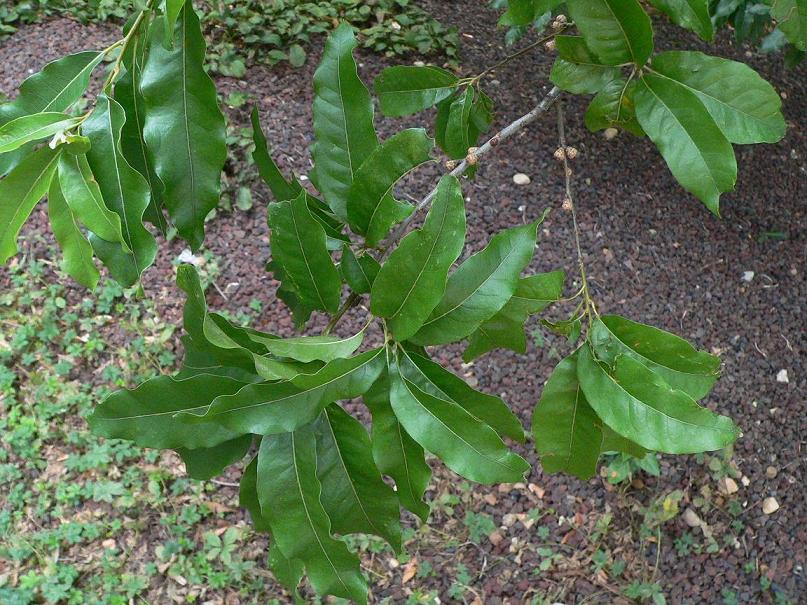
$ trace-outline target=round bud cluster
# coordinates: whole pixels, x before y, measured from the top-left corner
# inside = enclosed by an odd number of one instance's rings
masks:
[[[555,39],[551,39],[546,42],[545,43],[544,45],[547,51],[554,51],[556,47]]]
[[[554,157],[559,161],[563,161],[565,159],[574,160],[578,155],[578,151],[575,147],[569,146],[557,148],[554,153]]]
[[[566,153],[564,147],[560,147],[555,150],[554,155],[555,159],[559,161],[563,161],[566,157]]]
[[[466,162],[472,166],[478,164],[478,157],[475,153],[478,151],[478,147],[471,147],[468,149],[468,153],[466,157]]]
[[[447,170],[452,170],[456,168],[457,164],[456,160],[448,160],[445,162],[445,166]]]
[[[562,209],[567,212],[571,212],[573,208],[573,204],[571,199],[567,196],[563,201],[562,205]]]
[[[563,29],[568,24],[567,17],[563,14],[559,14],[555,19],[551,25],[552,29],[557,30]]]
[[[573,160],[577,157],[578,153],[578,151],[575,147],[567,146],[565,151],[568,159]]]

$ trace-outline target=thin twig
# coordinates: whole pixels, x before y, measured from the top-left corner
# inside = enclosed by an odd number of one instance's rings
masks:
[[[544,44],[563,32],[568,26],[564,26],[551,34],[544,36],[520,50],[512,54],[507,56],[501,60],[483,71],[472,79],[472,83],[478,81],[513,60],[527,53],[537,47]]]
[[[560,96],[561,90],[554,86],[536,107],[504,128],[472,153],[478,159],[485,155],[501,143],[508,139],[533,122],[550,107],[553,102]],[[402,222],[398,226],[382,244],[382,259],[392,247],[405,233],[420,211],[430,205],[439,190],[436,186],[431,192],[418,203],[414,211]],[[466,170],[469,165],[467,158],[459,163],[449,174],[459,178]]]
[[[565,131],[565,121],[562,103],[558,102],[557,106],[558,120],[558,132],[560,155],[564,171],[565,183],[565,196],[564,205],[571,213],[573,225],[574,237],[581,280],[581,287],[585,305],[585,309],[590,325],[592,321],[591,310],[595,311],[593,301],[591,300],[585,266],[580,239],[580,233],[572,191],[571,177],[572,171],[569,165]]]
[[[553,87],[536,107],[501,130],[473,152],[477,160],[533,122],[543,113],[547,111],[554,101],[558,99],[562,91],[557,87]],[[414,211],[382,242],[380,262],[384,260],[395,244],[401,239],[420,211],[429,206],[437,194],[437,186],[417,204]],[[352,293],[344,302],[325,328],[323,334],[329,334],[349,309],[359,304],[362,296]],[[469,166],[467,158],[455,167],[449,174],[459,178]]]

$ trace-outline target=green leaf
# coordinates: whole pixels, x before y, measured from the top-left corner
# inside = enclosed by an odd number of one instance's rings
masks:
[[[247,453],[252,443],[252,435],[244,435],[237,438],[223,442],[213,447],[194,449],[181,448],[177,450],[185,465],[187,474],[193,479],[205,481],[222,474],[227,467],[241,460]]]
[[[91,74],[105,54],[89,51],[63,57],[47,65],[39,72],[26,79],[20,87],[18,95],[14,101],[0,105],[0,125],[23,116],[44,112],[64,112],[72,105],[81,98],[88,85]],[[0,176],[8,173],[10,169],[17,165],[31,148],[25,148],[0,156]]]
[[[17,149],[28,142],[40,140],[70,129],[77,125],[80,120],[59,112],[46,112],[21,117],[10,121],[0,127],[0,155]]]
[[[125,251],[129,250],[122,231],[121,219],[119,215],[108,208],[103,200],[100,189],[90,168],[86,155],[75,155],[66,152],[60,157],[58,165],[58,178],[62,192],[71,211],[77,220],[99,237],[109,242],[122,244]]]
[[[384,538],[397,553],[401,548],[401,534],[399,504],[395,492],[385,484],[373,459],[370,437],[363,425],[336,404],[330,404],[314,425],[317,436],[317,475],[323,487],[321,498],[323,505],[332,522],[332,531],[344,535],[355,533],[373,534]]]
[[[425,345],[443,344],[457,341],[471,334],[484,322],[501,310],[514,293],[518,284],[519,274],[529,264],[534,252],[538,222],[501,231],[492,238],[486,248],[468,259],[449,277],[444,296],[420,329],[410,340],[416,344]]]
[[[507,436],[519,442],[525,442],[524,430],[517,416],[512,412],[501,398],[479,392],[467,384],[464,380],[428,358],[409,351],[403,350],[399,359],[401,373],[422,390],[438,398],[454,402],[475,418],[496,430],[500,435]]]
[[[165,234],[168,227],[163,209],[163,198],[164,186],[155,171],[144,137],[145,103],[140,86],[142,76],[143,50],[145,43],[140,36],[136,36],[130,44],[129,50],[125,53],[123,62],[127,70],[121,78],[115,83],[114,98],[123,107],[126,117],[121,133],[121,150],[128,163],[145,178],[148,183],[151,194],[150,204],[144,215],[145,219],[155,225]]]
[[[356,257],[349,245],[345,244],[342,249],[342,256],[340,264],[340,269],[342,276],[353,292],[357,294],[365,294],[370,292],[373,284],[381,268],[377,260],[366,252],[358,257]]]
[[[696,94],[683,85],[661,76],[647,74],[640,79],[635,95],[636,116],[643,129],[659,149],[672,173],[682,186],[701,200],[714,214],[719,214],[719,197],[721,193],[732,190],[736,182],[737,166],[732,147]]]
[[[601,453],[612,452],[618,452],[627,454],[641,460],[648,454],[648,450],[629,440],[623,437],[605,425],[600,422],[600,428],[602,432],[602,442],[600,448]]]
[[[598,359],[610,365],[614,364],[618,355],[627,355],[640,362],[662,378],[672,387],[683,391],[696,400],[707,395],[718,378],[720,369],[720,358],[703,351],[696,350],[685,340],[671,333],[615,315],[606,315],[594,322],[590,338]]]
[[[177,284],[187,295],[183,314],[184,326],[196,352],[205,354],[219,365],[231,368],[238,368],[252,374],[256,374],[267,380],[287,379],[297,375],[302,371],[315,371],[318,366],[312,367],[293,362],[275,360],[265,356],[267,348],[257,342],[256,334],[233,325],[223,317],[217,314],[208,312],[203,290],[197,273],[192,264],[182,264],[177,269]]]
[[[105,438],[128,439],[140,446],[158,449],[201,448],[210,448],[240,436],[244,432],[235,432],[212,422],[187,422],[189,416],[179,414],[204,414],[210,404],[219,396],[235,393],[244,388],[247,383],[225,377],[206,374],[200,374],[180,380],[165,375],[149,380],[132,390],[119,390],[111,395],[93,411],[88,420],[94,433]]]
[[[253,523],[254,529],[258,532],[268,532],[270,529],[268,522],[262,514],[257,492],[257,475],[258,457],[255,455],[245,468],[241,478],[239,490],[239,505],[247,510]]]
[[[745,144],[766,142],[773,143],[782,139],[786,126],[781,110],[781,98],[770,84],[751,68],[743,63],[710,56],[694,51],[669,51],[654,57],[652,64],[654,72],[678,82],[696,94],[727,139],[732,143]]]
[[[295,430],[315,420],[325,406],[337,400],[354,398],[364,393],[373,383],[378,376],[383,365],[383,349],[375,349],[348,359],[336,359],[314,374],[299,374],[290,381],[254,384],[243,389],[233,396],[218,397],[203,418],[242,433],[269,434]]]
[[[335,313],[339,307],[341,292],[341,279],[327,249],[324,229],[313,217],[307,205],[307,194],[302,192],[294,200],[272,203],[269,207],[269,225],[271,229],[271,246],[273,259],[282,266],[283,272],[306,307]]]
[[[540,399],[533,413],[532,428],[537,453],[541,456],[541,463],[545,471],[550,473],[564,472],[585,480],[595,476],[603,437],[600,420],[586,400],[577,378],[577,351],[560,362],[545,385]]]
[[[731,420],[699,405],[684,392],[672,388],[657,374],[628,355],[617,355],[612,371],[596,360],[588,344],[580,349],[578,360],[578,379],[588,402],[605,424],[622,436],[648,449],[668,453],[695,453],[721,449],[732,443],[740,432]]]
[[[315,435],[310,426],[294,432],[263,436],[258,458],[257,489],[262,512],[269,523],[276,543],[285,559],[291,560],[298,559],[303,562],[313,587],[321,595],[331,594],[366,604],[366,582],[362,575],[358,558],[350,552],[344,543],[331,537],[331,523],[320,499],[321,485],[317,477],[317,457]]]
[[[394,480],[396,485],[396,493],[402,506],[418,516],[425,522],[429,516],[430,506],[422,500],[431,478],[431,469],[425,460],[423,448],[405,431],[398,421],[390,403],[390,383],[387,370],[385,369],[380,377],[364,395],[363,400],[372,413],[372,451],[375,462],[380,471]]]
[[[252,156],[257,166],[261,177],[269,187],[276,201],[286,201],[297,197],[302,191],[302,186],[295,180],[289,181],[283,176],[269,152],[266,138],[261,127],[258,109],[254,107],[251,113],[251,119],[253,131],[253,139],[255,146]]]
[[[174,34],[177,21],[185,4],[186,0],[165,0],[164,13],[163,17],[165,31],[163,39],[166,49],[173,49]]]
[[[605,65],[618,65],[631,62],[638,66],[642,67],[653,52],[653,33],[651,21],[637,0],[568,0],[567,5],[571,17],[588,46]]]
[[[525,324],[529,316],[541,312],[553,302],[561,298],[565,274],[561,271],[549,272],[519,279],[515,293],[499,312],[481,325],[468,339],[468,346],[463,354],[463,361],[469,362],[481,355],[496,348],[506,348],[522,354],[527,352],[527,340],[525,332]]]
[[[314,90],[313,119],[315,138],[312,153],[316,169],[317,185],[329,206],[337,216],[347,220],[348,195],[355,176],[360,166],[379,145],[373,123],[373,107],[369,91],[359,77],[352,53],[357,44],[352,27],[346,23],[339,26],[328,38],[320,64],[314,75]]]
[[[711,41],[714,36],[714,29],[709,10],[709,0],[650,0],[651,4],[661,11],[668,15],[673,22],[680,26],[695,32],[704,40]]]
[[[351,226],[355,232],[365,235],[368,246],[374,246],[386,236],[391,226],[402,220],[412,212],[412,206],[394,200],[390,194],[396,182],[420,165],[430,160],[430,152],[433,146],[433,140],[428,137],[424,129],[406,129],[394,135],[374,150],[356,172],[354,180],[348,195],[347,212]]]
[[[49,218],[54,235],[62,250],[63,258],[61,265],[62,270],[78,282],[88,288],[94,290],[100,277],[98,270],[93,261],[93,251],[91,246],[80,229],[75,216],[66,201],[59,185],[58,177],[53,175],[48,193],[48,210]]]
[[[304,603],[299,594],[298,588],[303,578],[305,567],[304,563],[298,559],[287,559],[282,553],[277,545],[276,541],[273,540],[269,547],[268,561],[276,580],[288,590],[292,593],[295,604],[300,604]]]
[[[304,362],[319,360],[329,362],[339,358],[349,357],[358,349],[363,340],[366,328],[351,337],[344,338],[328,335],[295,337],[283,339],[277,338],[257,338],[253,336],[253,340],[263,343],[270,353],[279,357],[289,358]]]
[[[304,49],[298,44],[292,44],[289,48],[289,63],[294,67],[300,67],[305,64],[306,58],[306,53]]]
[[[442,178],[438,186],[437,194],[421,229],[409,233],[392,253],[380,271],[374,283],[371,296],[371,311],[374,315],[387,318],[387,324],[396,339],[402,342],[417,332],[443,295],[449,269],[462,252],[465,236],[465,211],[460,182],[454,177],[449,175]]]
[[[785,34],[787,38],[797,49],[802,51],[807,50],[807,2],[804,0],[774,0],[771,9],[771,17],[778,22],[777,27]]]
[[[608,65],[602,65],[599,59],[590,51],[582,37],[561,35],[554,37],[559,56],[554,63],[550,75],[550,80],[557,86],[562,89],[575,94],[595,94],[604,88],[610,81],[619,76],[619,69]]]
[[[204,220],[218,204],[222,169],[226,159],[225,120],[218,106],[215,84],[204,69],[205,42],[198,18],[190,3],[186,2],[177,23],[173,50],[166,50],[163,44],[165,29],[155,20],[150,32],[152,41],[141,79],[141,88],[146,109],[143,134],[154,170],[165,185],[163,200],[179,233],[195,250],[201,246],[204,239]]]
[[[422,390],[402,374],[396,363],[390,365],[390,402],[398,420],[408,433],[423,447],[438,456],[448,467],[469,480],[489,484],[500,482],[517,482],[523,480],[524,474],[529,468],[529,464],[519,456],[509,451],[495,431],[490,427],[477,419],[454,402],[434,396]]]
[[[157,248],[155,239],[143,224],[143,214],[151,201],[147,182],[126,160],[122,154],[120,143],[121,131],[125,117],[123,108],[112,99],[101,93],[93,111],[83,124],[82,133],[90,139],[92,146],[87,155],[88,164],[97,181],[102,198],[107,207],[117,213],[121,220],[123,233],[128,253],[118,244],[91,237],[90,240],[96,253],[110,270],[113,277],[122,284],[129,286],[137,282],[142,272],[154,262]]]
[[[452,94],[456,88],[458,79],[455,75],[448,71],[434,66],[394,66],[383,70],[380,76],[374,82],[375,93],[379,99],[381,111],[384,115],[392,117],[399,117],[413,114],[432,107]]]
[[[644,132],[636,118],[634,97],[636,86],[636,81],[628,80],[620,76],[607,83],[592,100],[585,114],[585,123],[588,129],[593,132],[612,127],[620,128],[639,136],[643,136]]]
[[[467,87],[464,92],[457,96],[451,103],[449,110],[444,138],[445,150],[451,159],[464,158],[473,142],[469,140],[469,127],[474,98],[474,91],[472,87]]]
[[[554,9],[562,3],[562,0],[509,0],[507,4],[508,9],[501,17],[498,25],[515,26],[526,26],[531,24],[540,16]]]
[[[18,95],[13,102],[0,105],[0,124],[4,124],[14,119],[27,115],[45,112],[64,112],[81,98],[88,86],[91,73],[103,58],[105,54],[94,51],[88,51],[66,56],[48,64],[39,72],[29,77],[21,84]]]
[[[56,169],[60,151],[44,147],[27,157],[0,181],[0,264],[4,264],[8,259],[17,253],[17,238],[20,230],[35,206],[47,192]]]

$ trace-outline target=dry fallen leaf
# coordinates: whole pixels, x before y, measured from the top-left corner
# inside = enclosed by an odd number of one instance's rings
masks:
[[[405,565],[402,578],[402,583],[406,583],[415,577],[418,570],[418,559],[413,557],[409,562]]]

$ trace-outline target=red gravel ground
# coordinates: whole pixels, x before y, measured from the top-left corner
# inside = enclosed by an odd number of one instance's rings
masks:
[[[585,257],[600,311],[617,313],[676,332],[706,349],[722,354],[724,373],[707,405],[736,419],[744,431],[733,452],[740,491],[729,498],[721,496],[707,466],[692,456],[662,457],[662,474],[618,491],[600,477],[587,482],[543,474],[537,462],[528,480],[533,487],[479,488],[457,505],[452,517],[438,507],[432,522],[450,536],[467,510],[488,513],[505,529],[478,547],[445,547],[436,541],[417,544],[419,561],[428,560],[437,571],[461,560],[477,578],[481,604],[521,603],[536,594],[560,594],[566,604],[623,602],[609,583],[574,555],[575,547],[591,556],[590,531],[606,510],[615,517],[602,542],[631,564],[653,569],[658,547],[651,541],[639,549],[640,506],[675,489],[685,490],[684,510],[695,497],[707,497],[712,505],[698,511],[722,547],[717,553],[677,555],[672,542],[690,529],[680,515],[664,526],[656,579],[671,604],[723,603],[723,589],[733,590],[739,603],[773,603],[772,593],[759,587],[763,575],[798,603],[807,603],[807,506],[804,489],[807,434],[807,230],[807,88],[804,67],[786,71],[779,58],[749,55],[724,33],[712,54],[749,61],[781,91],[789,132],[778,145],[736,147],[740,175],[735,192],[723,196],[723,219],[717,219],[676,184],[652,144],[622,133],[612,140],[587,132],[582,123],[585,99],[566,99],[568,141],[580,150],[574,181]],[[563,268],[573,275],[575,266],[570,217],[560,209],[563,176],[552,156],[557,143],[554,111],[484,161],[476,181],[467,182],[468,254],[481,248],[492,233],[554,208],[542,229],[534,270]],[[269,197],[262,187],[253,210],[221,215],[209,224],[207,247],[219,257],[223,273],[217,283],[229,293],[227,302],[213,292],[211,306],[238,309],[255,297],[267,303],[262,328],[289,334],[291,322],[274,294],[275,284],[263,270],[268,253],[264,203]],[[267,134],[283,168],[304,174],[310,167],[312,76],[319,50],[302,69],[253,67],[243,80],[221,79],[222,92],[246,91],[259,103]],[[526,357],[495,351],[468,367],[458,365],[458,348],[444,347],[436,356],[477,381],[480,389],[503,395],[527,424],[544,380],[568,345],[549,335],[543,348],[532,346]],[[86,27],[63,19],[48,26],[28,26],[0,46],[0,90],[10,95],[25,76],[66,52],[101,46],[117,38],[110,27]],[[496,15],[476,0],[426,3],[444,23],[457,26],[463,36],[462,68],[469,74],[503,56],[502,32],[492,28]],[[504,67],[486,86],[496,105],[498,127],[526,112],[545,94],[551,59],[538,52]],[[550,511],[551,537],[567,545],[569,565],[534,574],[538,562],[536,525],[512,522],[512,516],[535,508]],[[182,301],[173,283],[172,261],[183,247],[177,241],[163,246],[161,260],[146,276],[146,291],[171,315],[177,317]],[[373,597],[403,603],[407,594],[400,567],[379,581]],[[678,29],[659,28],[657,47],[696,47],[699,43]],[[418,172],[406,185],[416,199],[431,187],[440,171],[435,167]],[[451,580],[439,572],[418,582],[423,589],[438,589],[443,602],[457,602],[446,593]],[[362,54],[360,71],[368,83],[390,60]],[[40,207],[24,233],[47,228],[44,207]],[[762,499],[773,496],[782,507],[770,516],[761,512]],[[441,471],[433,493],[438,494],[457,479]],[[403,123],[379,118],[381,135],[386,137]],[[528,186],[516,186],[511,177],[521,171],[533,179]],[[340,329],[346,333],[362,319],[358,310]],[[231,111],[232,119],[246,124],[247,108]],[[727,512],[730,499],[742,508],[737,518]],[[406,125],[424,125],[422,115],[404,121]],[[723,537],[733,532],[737,543],[724,547]],[[789,383],[776,382],[777,373],[786,369]],[[783,232],[782,240],[764,236],[768,232]],[[745,271],[755,272],[752,281],[742,280]],[[774,477],[765,474],[770,465],[777,471]]]

